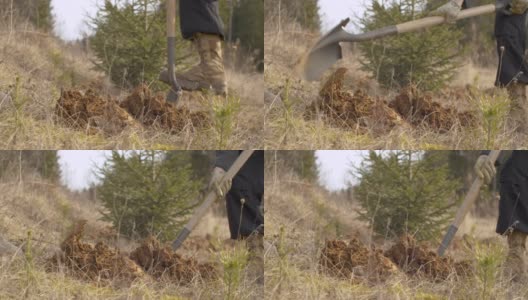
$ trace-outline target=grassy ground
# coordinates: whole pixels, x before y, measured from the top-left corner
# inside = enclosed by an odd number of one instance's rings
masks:
[[[182,256],[200,261],[218,264],[220,272],[218,278],[206,281],[198,277],[188,284],[155,280],[150,277],[139,279],[129,284],[124,284],[116,281],[105,285],[101,282],[78,280],[67,271],[51,272],[46,271],[46,260],[59,250],[59,246],[76,221],[83,219],[88,220],[84,241],[93,244],[100,241],[112,247],[117,247],[124,253],[128,253],[137,246],[137,242],[124,239],[116,240],[108,224],[99,220],[99,205],[40,179],[25,174],[22,181],[15,179],[0,181],[0,231],[3,237],[19,248],[18,255],[0,256],[0,299],[221,299],[253,299],[260,298],[263,291],[244,279],[246,250],[242,243],[229,243],[226,217],[210,213],[200,224],[178,252]],[[215,244],[216,252],[210,249],[208,240]],[[32,238],[27,238],[30,231]]]
[[[320,113],[307,118],[306,113],[311,104],[320,101],[319,92],[324,82],[309,82],[302,80],[299,71],[302,58],[319,37],[306,31],[294,24],[287,24],[279,31],[274,25],[266,26],[265,35],[265,79],[266,89],[269,93],[265,103],[265,144],[267,149],[445,149],[526,148],[528,144],[525,138],[512,132],[505,122],[509,104],[509,100],[505,91],[493,88],[495,70],[474,66],[469,63],[461,65],[459,73],[448,87],[434,94],[434,97],[441,105],[472,110],[478,122],[475,126],[462,126],[457,123],[446,131],[440,131],[428,126],[416,126],[400,125],[380,133],[371,128],[340,127]],[[344,58],[335,67],[346,67],[351,75],[347,84],[352,92],[359,88],[365,90],[369,96],[390,103],[400,91],[383,89],[365,73],[360,70],[359,58],[357,53],[344,44]],[[450,99],[449,93],[455,90],[472,90],[460,99]],[[266,24],[276,24],[273,16],[269,16]]]
[[[263,142],[259,137],[262,130],[263,118],[261,113],[263,100],[263,84],[262,75],[257,73],[247,74],[228,72],[228,82],[230,86],[230,95],[226,98],[219,97],[184,95],[189,98],[201,98],[204,109],[210,113],[212,125],[205,128],[186,128],[178,134],[170,134],[156,128],[129,128],[118,134],[110,136],[103,134],[90,134],[59,124],[54,117],[54,109],[62,89],[94,87],[103,95],[108,94],[121,99],[130,92],[114,86],[101,74],[93,70],[92,57],[61,43],[54,38],[37,32],[28,32],[21,28],[17,31],[11,31],[0,25],[0,95],[10,95],[11,101],[6,97],[0,97],[0,148],[7,149],[220,149],[263,148]]]
[[[336,278],[328,275],[321,270],[319,263],[321,251],[327,239],[349,240],[354,237],[367,245],[371,243],[385,250],[395,242],[372,234],[367,224],[357,219],[357,204],[347,200],[341,195],[332,194],[322,190],[319,186],[301,181],[294,176],[287,176],[283,174],[276,177],[266,175],[266,221],[267,225],[266,238],[278,250],[266,252],[266,299],[522,299],[528,296],[528,290],[525,285],[512,285],[502,277],[501,267],[507,247],[503,238],[494,234],[495,217],[485,218],[471,217],[467,218],[448,254],[456,259],[473,259],[474,272],[467,277],[457,277],[454,273],[445,281],[437,282],[404,274],[400,272],[389,277],[387,281],[379,283],[357,278],[349,280]],[[439,240],[431,245],[437,245]]]

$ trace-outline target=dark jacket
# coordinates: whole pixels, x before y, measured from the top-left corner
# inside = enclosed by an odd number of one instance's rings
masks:
[[[506,159],[504,163],[497,166],[500,171],[500,178],[499,176],[500,185],[499,215],[496,230],[497,233],[502,234],[506,233],[509,229],[513,229],[528,233],[528,151],[512,151],[511,156]],[[505,155],[505,150],[500,155],[499,160],[505,160],[500,158]]]
[[[216,34],[224,38],[224,26],[219,13],[218,0],[180,0],[180,24],[182,36],[186,39],[192,39],[196,33],[201,33]]]
[[[499,63],[496,80],[496,85],[502,87],[506,86],[515,81],[522,83],[528,84],[528,65],[525,59],[526,41],[526,21],[527,13],[520,15],[513,14],[509,11],[511,0],[497,0],[498,3],[503,3],[506,8],[501,10],[496,13],[495,28],[495,35],[497,43],[497,50]]]
[[[522,83],[528,84],[528,65],[524,59],[524,55],[526,47],[526,19],[527,13],[520,15],[515,15],[510,12],[510,4],[512,0],[496,0],[496,4],[503,4],[504,8],[496,12],[494,35],[496,39],[496,44],[498,56],[498,66],[495,85],[501,87],[505,87],[515,81]],[[479,4],[472,0],[465,0],[462,8],[473,7]]]
[[[246,237],[255,232],[264,233],[264,218],[262,211],[264,188],[264,151],[255,151],[233,179],[232,187],[226,196],[226,206],[231,236],[232,240]],[[241,151],[233,150],[235,151],[216,151],[216,159],[215,166],[220,167],[227,171],[241,153]],[[244,199],[244,204],[240,201]]]

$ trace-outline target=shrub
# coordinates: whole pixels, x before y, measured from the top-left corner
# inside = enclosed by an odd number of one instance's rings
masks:
[[[382,153],[372,151],[358,170],[360,182],[353,192],[361,205],[360,217],[369,222],[375,232],[382,235],[399,236],[405,233],[414,235],[421,240],[428,240],[438,236],[452,218],[453,213],[452,208],[456,203],[456,192],[460,185],[459,181],[450,178],[446,156],[440,152],[426,154],[422,152],[414,151],[393,151]]]
[[[443,25],[420,31],[358,44],[363,57],[361,62],[362,69],[368,71],[381,84],[386,87],[395,87],[400,88],[412,84],[422,90],[433,90],[439,88],[453,77],[457,64],[456,58],[462,50],[458,42],[462,37],[462,31],[454,26]],[[426,12],[420,9],[426,6],[428,0],[417,0],[385,1],[383,5],[378,0],[373,0],[366,13],[359,21],[361,29],[365,32],[427,16]]]

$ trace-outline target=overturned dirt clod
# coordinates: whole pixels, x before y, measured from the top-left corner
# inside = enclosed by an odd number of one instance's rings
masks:
[[[404,235],[384,254],[388,257],[406,273],[409,275],[413,275],[423,276],[433,280],[439,281],[447,279],[450,275],[458,275],[463,276],[471,273],[471,263],[465,261],[461,262],[456,262],[450,257],[439,257],[436,252],[430,250],[423,245],[419,245],[415,239],[408,235]]]
[[[146,126],[152,126],[157,125],[166,130],[173,132],[180,132],[186,125],[191,125],[195,127],[202,127],[206,125],[208,121],[208,115],[202,112],[191,112],[185,108],[177,108],[166,102],[164,96],[160,94],[153,94],[146,85],[140,85],[121,103],[121,107],[130,113],[133,117]]]
[[[468,126],[475,126],[477,122],[477,116],[472,112],[468,111],[464,112],[460,112],[453,108],[445,107],[434,101],[432,95],[428,93],[421,93],[413,88],[407,88],[402,90],[398,96],[388,106],[393,109],[410,123],[415,126],[421,126],[425,125],[439,131],[450,131],[455,125]]]
[[[139,85],[123,102],[119,103],[110,97],[104,97],[100,95],[93,89],[89,89],[85,92],[75,89],[62,91],[59,99],[55,108],[55,114],[59,121],[72,128],[85,130],[90,134],[101,132],[108,135],[116,135],[128,128],[156,127],[173,134],[181,132],[185,127],[190,125],[194,128],[208,126],[209,118],[205,112],[191,112],[185,107],[177,108],[166,102],[164,96],[160,94],[155,94],[145,85]]]
[[[149,237],[143,241],[141,245],[130,254],[130,258],[145,270],[149,274],[156,278],[160,278],[164,277],[173,280],[188,282],[192,281],[194,278],[199,277],[203,279],[210,279],[215,277],[217,273],[215,267],[211,264],[201,264],[192,259],[185,259],[171,250],[169,247],[162,246],[160,242],[153,237]]]
[[[313,104],[310,110],[320,111],[325,115],[334,123],[339,126],[343,126],[351,128],[360,128],[383,132],[403,123],[401,118],[395,111],[388,107],[386,103],[379,99],[374,99],[369,96],[362,90],[358,90],[353,92],[345,88],[345,76],[348,70],[345,68],[338,68],[330,77],[326,82],[320,92],[320,101]]]
[[[373,246],[370,250],[357,239],[352,239],[348,244],[345,241],[335,240],[326,241],[325,247],[322,251],[320,262],[323,271],[333,276],[349,279],[366,279],[372,281],[383,281],[398,271],[394,263],[384,256],[381,250],[377,249]]]
[[[112,99],[106,99],[97,94],[94,90],[89,89],[85,92],[78,90],[63,90],[55,108],[55,113],[59,120],[67,126],[78,129],[85,130],[92,134],[94,133],[101,132],[111,135],[118,134],[128,127],[134,127],[138,125],[132,117]]]
[[[86,221],[80,221],[75,227],[71,234],[62,242],[61,247],[62,252],[55,255],[49,260],[49,265],[52,270],[56,270],[63,266],[67,268],[73,275],[84,280],[108,282],[109,281],[120,280],[131,281],[144,276],[144,271],[133,261],[118,251],[111,250],[109,247],[102,243],[98,243],[94,246],[90,244],[81,242]]]

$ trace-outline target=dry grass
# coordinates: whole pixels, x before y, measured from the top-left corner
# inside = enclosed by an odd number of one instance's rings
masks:
[[[493,89],[494,70],[483,68],[469,64],[461,67],[458,75],[451,85],[444,90],[436,93],[434,97],[439,103],[464,110],[471,109],[478,119],[478,125],[470,127],[462,126],[459,121],[447,131],[436,130],[426,125],[422,126],[397,126],[380,134],[371,128],[356,128],[335,126],[336,122],[319,113],[311,117],[306,117],[306,113],[311,104],[319,101],[319,91],[324,82],[309,82],[302,80],[299,72],[301,59],[320,36],[311,34],[296,24],[283,24],[281,31],[273,26],[267,26],[265,33],[265,76],[266,88],[273,96],[265,102],[265,144],[267,149],[471,149],[494,148],[528,148],[526,139],[512,132],[505,121],[509,104],[508,96],[504,90]],[[361,88],[374,98],[379,98],[388,102],[394,100],[399,91],[382,89],[360,69],[357,53],[345,45],[344,58],[334,68],[344,67],[350,70],[351,80],[347,83],[351,91]],[[451,99],[448,93],[457,89],[467,91],[461,99]],[[268,16],[268,24],[277,24],[272,15]]]
[[[263,118],[261,112],[263,104],[263,76],[257,73],[244,74],[228,71],[228,82],[231,88],[230,95],[226,98],[204,95],[200,104],[210,113],[213,125],[205,128],[193,128],[189,125],[177,134],[171,134],[157,128],[129,128],[116,135],[88,134],[57,123],[54,117],[54,108],[63,88],[74,88],[95,87],[102,94],[108,94],[121,99],[131,92],[114,86],[101,74],[94,70],[89,56],[80,54],[78,50],[62,44],[56,38],[22,28],[12,31],[5,26],[0,25],[0,95],[10,95],[0,98],[0,148],[7,149],[212,149],[225,148],[230,149],[263,148],[263,141],[257,138],[262,130]]]
[[[319,267],[320,254],[326,240],[336,239],[349,240],[354,237],[365,244],[373,243],[385,250],[394,242],[372,234],[367,224],[357,219],[356,204],[320,188],[284,174],[276,176],[266,174],[266,239],[276,247],[278,251],[266,253],[266,295],[265,299],[522,299],[528,295],[528,289],[521,285],[512,285],[502,278],[500,266],[504,258],[506,248],[505,241],[494,234],[495,219],[482,219],[475,217],[467,219],[465,226],[452,248],[447,254],[458,259],[474,259],[476,273],[466,278],[461,278],[454,275],[441,282],[435,282],[405,275],[401,273],[391,276],[386,282],[378,283],[356,278],[351,280],[340,279],[324,274]]]
[[[117,281],[113,282],[84,281],[77,279],[66,269],[56,272],[47,272],[46,261],[59,250],[59,246],[77,220],[84,219],[88,221],[83,241],[94,244],[101,241],[113,248],[117,247],[125,253],[129,253],[139,243],[122,238],[116,240],[115,232],[109,228],[110,224],[100,221],[99,205],[86,199],[80,199],[63,188],[42,180],[25,172],[21,181],[17,178],[3,179],[0,183],[0,230],[5,238],[19,248],[19,255],[7,256],[0,255],[0,299],[219,299],[228,297],[228,285],[232,284],[229,294],[232,299],[252,299],[259,298],[262,291],[244,279],[236,284],[227,282],[222,275],[222,263],[237,261],[245,249],[245,244],[225,242],[229,236],[226,218],[211,212],[192,234],[178,253],[185,257],[220,265],[220,274],[218,278],[206,281],[197,276],[189,283],[179,283],[145,277],[128,284]],[[244,264],[240,265],[240,272],[244,272]],[[212,245],[218,250],[214,251],[208,245]],[[32,236],[28,239],[28,231]]]

